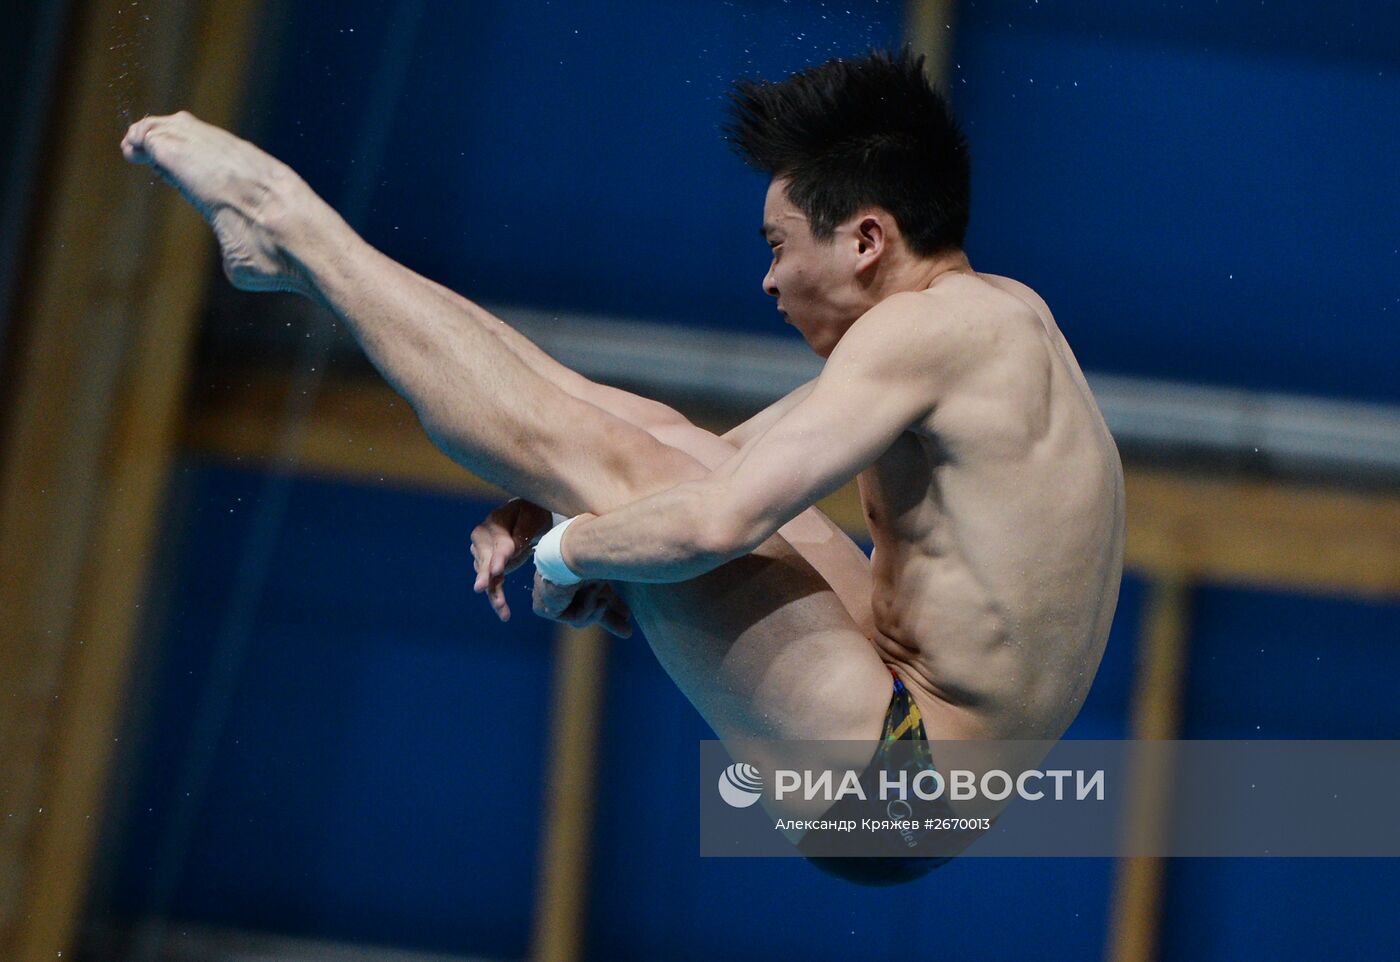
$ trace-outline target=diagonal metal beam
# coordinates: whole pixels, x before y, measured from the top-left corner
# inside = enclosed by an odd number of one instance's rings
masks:
[[[70,60],[75,67],[57,116],[51,189],[39,208],[31,292],[17,315],[24,327],[13,402],[5,413],[5,461],[0,483],[0,667],[0,798],[7,816],[0,830],[0,959],[45,962],[70,951],[91,868],[111,759],[169,459],[174,447],[188,352],[208,274],[209,232],[175,195],[151,190],[146,176],[123,164],[116,149],[122,124],[114,115],[110,83],[128,66],[127,52],[110,41],[119,18],[143,16],[141,96],[154,107],[190,106],[220,123],[230,121],[258,4],[241,0],[207,0],[199,5],[160,0],[135,9],[119,0],[92,0],[78,16]]]

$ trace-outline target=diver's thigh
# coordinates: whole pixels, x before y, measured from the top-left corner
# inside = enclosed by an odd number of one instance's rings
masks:
[[[755,552],[690,581],[677,584],[627,584],[621,588],[658,660],[722,739],[774,738],[816,740],[878,739],[892,688],[890,672],[837,593],[805,557],[783,538],[773,537]]]
[[[866,639],[873,638],[873,618],[871,604],[873,584],[869,559],[848,535],[818,508],[812,506],[780,528],[779,535],[807,561],[825,583],[832,588]],[[675,419],[638,425],[650,431],[656,439],[685,453],[712,471],[738,451],[730,442],[686,420],[677,414]]]

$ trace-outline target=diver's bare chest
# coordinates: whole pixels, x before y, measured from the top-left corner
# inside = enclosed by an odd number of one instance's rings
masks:
[[[867,524],[877,544],[888,539],[911,535],[925,523],[932,475],[930,443],[907,431],[874,463],[858,476],[857,483]]]

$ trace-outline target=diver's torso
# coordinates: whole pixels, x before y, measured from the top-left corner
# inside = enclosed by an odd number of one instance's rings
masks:
[[[858,478],[873,543],[875,641],[885,658],[900,668],[925,715],[930,737],[1056,738],[1078,711],[1097,667],[1117,600],[1123,545],[1122,475],[1117,451],[1072,355],[1044,307],[1025,298],[1017,282],[978,275],[938,284],[937,297],[956,299],[958,309],[1000,325],[995,353],[944,395],[926,422],[907,432]]]

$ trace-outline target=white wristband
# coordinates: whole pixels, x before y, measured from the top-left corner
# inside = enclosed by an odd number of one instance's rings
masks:
[[[553,527],[543,536],[535,547],[534,560],[536,570],[545,580],[557,585],[567,586],[580,583],[583,579],[571,570],[562,557],[561,546],[563,534],[578,517],[575,516]]]

